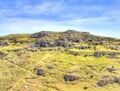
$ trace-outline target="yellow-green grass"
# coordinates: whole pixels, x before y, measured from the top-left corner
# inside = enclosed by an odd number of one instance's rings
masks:
[[[11,76],[18,80],[13,81],[9,84],[15,85],[11,83],[17,83],[17,85],[13,86],[14,87],[9,90],[12,91],[18,91],[16,90],[25,91],[29,91],[29,89],[33,89],[33,91],[84,91],[84,87],[88,87],[89,88],[85,91],[115,91],[120,88],[118,84],[108,84],[107,86],[103,87],[98,87],[96,84],[98,80],[100,80],[103,75],[109,75],[110,77],[117,76],[119,75],[117,74],[111,73],[107,71],[106,72],[106,67],[109,67],[114,66],[117,72],[119,73],[120,71],[119,72],[120,66],[119,68],[120,59],[111,59],[104,57],[99,58],[95,58],[92,56],[85,57],[81,55],[77,55],[77,56],[70,54],[67,52],[59,50],[54,50],[44,49],[44,51],[40,49],[35,52],[28,51],[24,50],[18,51],[22,53],[21,54],[20,56],[16,55],[19,53],[17,52],[12,52],[4,58],[8,61],[2,60],[1,59],[1,63],[9,64],[14,65],[19,69],[19,72],[21,70],[16,78],[13,73]],[[75,71],[73,70],[78,71],[74,74],[77,74],[82,77],[78,80],[73,82],[65,82],[63,78],[65,74],[69,73],[71,71]],[[33,69],[36,67],[43,67],[46,72],[46,73],[45,77],[37,76]],[[35,77],[29,75],[28,79],[23,78],[28,76],[24,75],[24,71],[26,71],[30,74],[31,73],[35,75],[37,77],[33,78]],[[48,66],[52,66],[56,68],[50,69],[48,67]],[[89,66],[94,66],[92,67],[96,70],[92,70]],[[94,78],[90,79],[91,74],[92,75],[94,75]],[[11,80],[6,78],[5,81],[7,81],[7,80],[11,82]],[[0,79],[4,79],[3,75]],[[6,68],[2,70],[5,71]],[[3,91],[5,90],[1,87]],[[7,87],[6,85],[4,88]],[[5,88],[8,89],[10,88]],[[20,78],[20,82],[19,80]]]
[[[73,48],[59,48],[59,51],[57,47],[51,48],[39,48],[35,51],[26,50],[25,48],[32,44],[35,39],[31,38],[30,39],[30,35],[8,35],[10,36],[6,36],[6,40],[4,41],[8,41],[7,39],[16,36],[19,42],[16,45],[15,43],[10,43],[10,45],[6,47],[2,47],[0,48],[0,52],[7,54],[4,58],[0,60],[0,91],[85,91],[119,91],[120,87],[120,85],[116,83],[111,83],[107,85],[104,87],[99,87],[97,84],[98,81],[102,79],[102,76],[107,75],[111,78],[120,76],[120,59],[118,58],[109,58],[105,57],[95,58],[93,55],[95,51],[94,49],[85,49],[85,50]],[[76,74],[80,76],[80,79],[72,82],[68,82],[64,81],[64,75],[69,73],[72,72],[74,73],[72,74]],[[119,50],[112,50],[105,47],[101,45],[97,45],[99,46],[96,46],[96,50],[100,51],[113,52],[120,52]],[[45,70],[45,76],[40,76],[36,75],[35,69],[36,67],[40,67]],[[112,67],[113,65],[116,70],[114,71],[116,72],[109,72],[105,69],[108,67]],[[59,33],[50,40],[52,40],[57,39],[60,35],[60,33]],[[82,43],[84,44],[76,44],[76,46],[85,46],[89,45],[86,43]],[[86,56],[86,57],[82,54],[92,54],[92,56]],[[21,41],[30,41],[27,43],[28,42],[20,43],[19,43]],[[21,50],[15,52],[12,50],[16,50],[19,49]],[[74,55],[74,53],[77,53],[80,55]],[[93,78],[89,78],[92,76],[93,74]],[[88,88],[85,90],[86,86]]]

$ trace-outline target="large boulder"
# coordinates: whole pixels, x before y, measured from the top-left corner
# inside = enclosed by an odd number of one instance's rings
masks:
[[[80,77],[80,76],[72,74],[65,74],[64,76],[64,80],[67,81],[74,81],[79,79]]]

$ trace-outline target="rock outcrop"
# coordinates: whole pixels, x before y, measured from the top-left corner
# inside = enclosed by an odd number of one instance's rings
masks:
[[[64,38],[61,38],[59,39],[52,41],[54,40],[44,40],[46,39],[37,40],[34,45],[34,47],[56,47],[54,46],[63,47],[71,47],[73,45]]]
[[[55,44],[56,46],[67,47],[71,47],[72,45],[68,40],[64,38],[60,38],[60,39],[55,40]]]
[[[0,46],[5,47],[5,46],[9,46],[9,43],[7,42],[0,42]]]
[[[84,42],[89,44],[92,45],[104,45],[108,43],[110,43],[110,42],[115,40],[114,38],[104,37],[97,36],[93,35],[88,32],[81,32],[73,30],[68,30],[64,32],[55,32],[47,31],[43,31],[36,33],[35,33],[30,36],[31,38],[35,38],[40,39],[35,42],[35,46],[40,47],[52,47],[56,46],[65,47],[71,47],[72,45],[72,48],[75,43],[80,43]],[[52,41],[51,41],[48,39],[52,39]],[[98,54],[100,57],[102,54],[101,55]],[[86,50],[85,46],[83,49],[85,48]]]
[[[55,45],[55,43],[53,41],[49,40],[38,40],[34,43],[34,47],[54,47]]]

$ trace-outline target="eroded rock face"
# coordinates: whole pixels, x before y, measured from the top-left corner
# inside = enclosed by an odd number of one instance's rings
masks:
[[[81,37],[82,36],[78,35],[75,37],[74,35],[70,35],[66,37],[67,40],[73,42],[81,43],[82,41]]]
[[[54,35],[55,33],[50,31],[42,31],[38,33],[36,33],[31,35],[31,38],[37,38],[46,37],[44,36],[49,37],[55,36]]]
[[[93,35],[88,32],[81,32],[73,30],[68,30],[64,32],[55,32],[47,31],[43,31],[36,33],[35,33],[31,35],[31,38],[35,38],[39,39],[39,40],[35,42],[35,48],[36,46],[39,47],[53,47],[57,46],[64,47],[72,47],[70,46],[74,47],[74,44],[79,43],[80,43],[84,42],[89,44],[92,45],[96,46],[97,45],[106,45],[104,44],[111,42],[109,41],[114,41],[114,38],[104,37],[97,36]],[[95,55],[93,56],[98,57],[104,56],[105,53],[99,52],[95,52]],[[115,56],[115,53],[111,53],[110,55],[109,53],[109,57],[111,57]],[[88,48],[87,48],[84,46],[80,48],[85,49],[90,49]],[[50,39],[53,41],[48,40]]]
[[[44,39],[36,41],[34,45],[34,47],[56,47],[54,46],[63,47],[71,47],[73,45],[64,38],[61,38],[54,41],[48,40],[46,40]]]
[[[79,43],[82,42],[81,34],[82,33],[74,30],[68,30],[64,32],[63,33],[64,38],[68,40],[68,41],[75,42]]]
[[[39,40],[35,42],[34,47],[54,47],[55,45],[55,43],[53,41],[49,40]]]
[[[69,41],[64,38],[59,38],[61,39],[55,40],[55,44],[56,46],[67,47],[71,47],[72,45],[68,42]]]
[[[79,79],[81,77],[73,74],[67,74],[65,75],[64,76],[64,80],[67,81],[74,81]]]

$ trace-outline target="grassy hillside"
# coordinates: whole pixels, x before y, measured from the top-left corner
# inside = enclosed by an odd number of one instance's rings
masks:
[[[120,87],[120,45],[119,47],[120,42],[119,39],[103,37],[95,36],[85,32],[84,33],[73,31],[67,31],[67,34],[66,32],[62,33],[63,32],[53,33],[54,32],[36,33],[31,35],[27,34],[10,35],[8,36],[0,37],[0,91],[85,91],[119,91]],[[64,40],[60,40],[60,42],[58,42],[61,37],[65,39]],[[59,43],[61,45],[59,45],[55,43]],[[72,44],[69,47],[68,44]],[[47,42],[45,41],[48,40]]]

